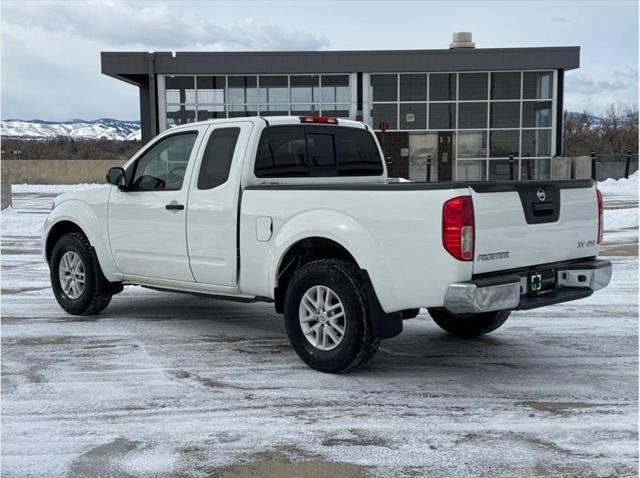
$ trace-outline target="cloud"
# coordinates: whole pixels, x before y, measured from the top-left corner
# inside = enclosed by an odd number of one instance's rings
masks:
[[[38,28],[48,31],[69,33],[77,37],[119,47],[130,46],[143,46],[147,48],[176,49],[207,47],[247,50],[281,50],[285,49],[314,50],[330,47],[326,37],[295,29],[287,29],[265,22],[248,19],[236,22],[228,27],[215,24],[203,16],[192,13],[187,9],[171,8],[164,4],[152,3],[130,3],[109,1],[89,2],[5,2],[3,9],[3,21],[28,28]]]
[[[574,93],[591,94],[597,94],[608,93],[632,88],[636,85],[630,78],[620,79],[614,81],[600,80],[595,80],[580,73],[574,73],[567,76],[567,84],[566,89]]]
[[[568,18],[560,16],[554,16],[550,19],[555,23],[559,23],[564,24],[572,23],[572,20]]]

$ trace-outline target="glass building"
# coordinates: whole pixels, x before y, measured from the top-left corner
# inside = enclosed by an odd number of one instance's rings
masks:
[[[343,117],[365,122],[376,131],[383,147],[390,175],[420,181],[479,180],[535,179],[550,179],[552,157],[561,155],[564,71],[579,67],[579,47],[494,49],[452,48],[447,50],[294,52],[238,52],[148,53],[102,52],[102,72],[139,86],[142,132],[144,141],[172,126],[215,118],[286,115]]]

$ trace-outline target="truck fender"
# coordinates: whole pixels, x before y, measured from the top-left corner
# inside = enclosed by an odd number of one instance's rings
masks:
[[[88,239],[91,245],[95,250],[102,271],[106,279],[111,282],[116,282],[120,280],[118,276],[119,271],[111,255],[108,236],[108,232],[106,224],[106,205],[105,208],[105,218],[99,218],[91,207],[82,201],[74,199],[69,199],[57,205],[47,218],[44,225],[42,245],[43,251],[43,256],[47,262],[46,249],[50,234],[55,225],[65,221],[71,222],[79,227]]]
[[[395,295],[394,286],[385,273],[388,269],[383,251],[374,238],[357,220],[339,211],[327,209],[322,209],[303,212],[291,218],[278,228],[271,242],[271,246],[265,261],[265,274],[268,279],[269,290],[273,291],[277,283],[277,276],[280,265],[287,251],[294,245],[304,239],[316,237],[332,240],[348,251],[356,261],[359,268],[367,271],[374,291],[382,307],[385,311],[390,309],[395,301]]]

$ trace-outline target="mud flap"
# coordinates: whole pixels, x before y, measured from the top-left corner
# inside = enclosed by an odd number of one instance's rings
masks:
[[[380,304],[367,271],[360,268],[359,272],[363,282],[368,301],[369,313],[373,330],[376,336],[380,338],[391,338],[400,334],[403,330],[403,317],[401,312],[390,313],[390,314],[385,313]]]

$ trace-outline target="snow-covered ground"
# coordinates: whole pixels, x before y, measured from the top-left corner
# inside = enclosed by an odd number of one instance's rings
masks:
[[[514,313],[503,329],[477,340],[462,340],[447,336],[423,313],[416,319],[405,322],[405,333],[384,342],[379,353],[365,368],[344,376],[323,375],[306,368],[289,347],[282,321],[269,304],[240,304],[129,287],[115,298],[107,310],[98,317],[71,317],[58,308],[49,288],[48,271],[40,257],[40,226],[54,196],[65,188],[14,186],[14,208],[2,211],[2,475],[9,477],[36,476],[282,476],[286,473],[308,476],[635,476],[637,472],[638,324],[637,193],[605,193],[605,253],[615,263],[611,287],[583,300],[538,310]]]

